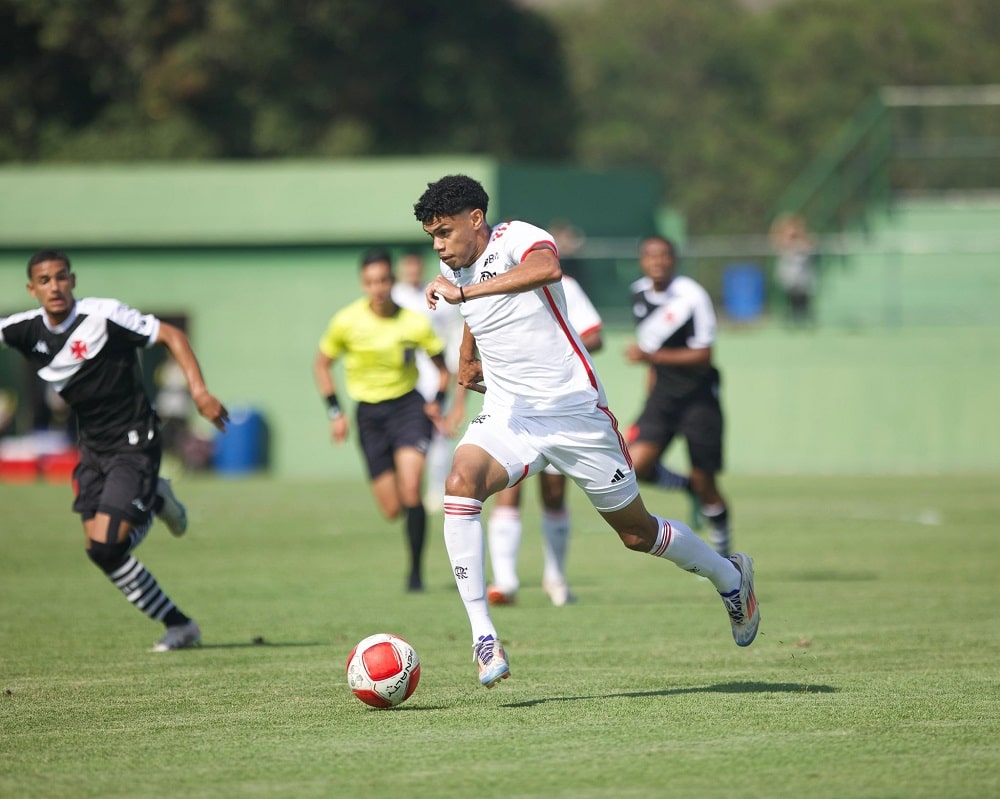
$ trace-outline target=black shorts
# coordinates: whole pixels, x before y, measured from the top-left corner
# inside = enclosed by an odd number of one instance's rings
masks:
[[[655,444],[664,452],[676,436],[681,434],[686,440],[690,462],[693,467],[715,475],[723,469],[723,416],[717,393],[713,390],[702,390],[691,396],[679,399],[659,395],[654,391],[647,400],[644,408],[636,424],[629,430],[628,442],[639,441]]]
[[[370,478],[374,478],[387,471],[394,470],[394,454],[397,449],[412,447],[424,453],[428,450],[434,425],[424,411],[425,399],[415,390],[401,397],[378,403],[357,403],[356,416],[361,448],[366,461]]]
[[[142,524],[150,518],[157,493],[157,483],[162,450],[157,446],[138,451],[98,453],[82,445],[80,460],[74,471],[73,479],[76,491],[76,498],[72,508],[85,521],[91,519],[99,512],[122,518],[134,525]]]

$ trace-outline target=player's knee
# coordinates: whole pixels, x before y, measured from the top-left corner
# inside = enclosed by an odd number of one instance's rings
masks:
[[[127,541],[111,543],[90,540],[87,552],[89,559],[106,574],[111,573],[124,564],[128,557],[129,545]]]
[[[450,496],[467,497],[475,497],[479,495],[479,490],[473,481],[467,478],[463,472],[453,470],[447,477],[445,481],[445,494]]]

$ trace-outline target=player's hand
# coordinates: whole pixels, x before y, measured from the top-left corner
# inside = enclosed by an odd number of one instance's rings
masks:
[[[212,423],[216,428],[222,432],[226,432],[226,425],[229,421],[229,415],[228,411],[220,401],[208,392],[206,391],[191,395],[200,415]]]
[[[460,361],[457,373],[457,381],[460,386],[478,393],[485,394],[486,388],[483,384],[483,374],[481,361],[477,359],[468,359]]]
[[[348,438],[349,426],[346,414],[343,414],[330,421],[330,429],[331,439],[338,444],[342,443]]]
[[[448,303],[454,305],[462,302],[461,294],[461,290],[447,280],[441,275],[437,275],[425,289],[425,298],[430,309],[436,309],[438,301],[442,299]]]
[[[631,343],[625,348],[624,355],[627,361],[631,363],[643,363],[647,361],[647,355],[636,343]]]

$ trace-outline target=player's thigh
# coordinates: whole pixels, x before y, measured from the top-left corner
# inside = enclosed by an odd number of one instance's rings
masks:
[[[691,403],[686,409],[682,417],[681,432],[686,441],[692,467],[714,475],[723,469],[723,443],[724,423],[721,408],[713,397]]]
[[[546,460],[572,480],[582,489],[596,509],[603,512],[618,510],[633,501],[638,494],[636,479],[624,439],[618,429],[617,421],[607,408],[596,408],[588,413],[579,413],[564,417],[540,417],[534,421],[538,444]]]
[[[483,413],[471,422],[456,449],[451,472],[467,473],[473,470],[483,473],[477,476],[477,480],[485,479],[492,493],[516,485],[527,477],[540,471],[547,463],[534,440],[525,427],[522,420],[496,413]],[[491,471],[500,478],[500,484],[494,486],[495,478],[488,475]],[[481,459],[475,450],[485,453],[487,460]],[[497,466],[498,470],[491,468],[490,460]]]
[[[383,418],[385,430],[394,450],[409,448],[415,449],[424,454],[428,451],[434,429],[433,424],[424,409],[425,405],[423,397],[415,390],[385,404]]]
[[[394,472],[393,446],[384,421],[384,412],[379,403],[358,403],[356,413],[359,444],[367,469],[370,481],[373,481],[386,472]]]
[[[678,432],[679,419],[677,406],[673,400],[653,394],[648,397],[643,409],[635,423],[629,427],[627,438],[630,448],[640,443],[647,451],[657,453],[654,458],[658,460]]]
[[[545,509],[554,511],[561,510],[565,507],[565,499],[567,480],[563,474],[550,465],[539,474],[539,482],[542,505]]]
[[[97,512],[117,516],[134,524],[139,524],[148,520],[151,514],[156,495],[158,473],[160,462],[160,452],[158,448],[139,452],[116,453],[107,459],[103,483]]]

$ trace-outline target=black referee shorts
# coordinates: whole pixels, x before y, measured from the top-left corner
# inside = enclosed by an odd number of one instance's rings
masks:
[[[398,398],[378,403],[357,403],[356,415],[360,443],[371,480],[394,467],[394,454],[396,450],[407,447],[415,448],[424,453],[428,450],[434,425],[424,411],[425,399],[415,390]]]

